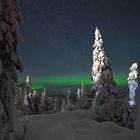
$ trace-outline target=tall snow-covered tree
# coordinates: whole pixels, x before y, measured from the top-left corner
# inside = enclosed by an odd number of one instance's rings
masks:
[[[128,102],[130,106],[135,106],[136,104],[135,100],[136,90],[138,86],[138,80],[137,82],[138,74],[138,65],[139,64],[135,63],[130,67],[130,72],[128,77],[128,81],[129,93],[129,101]]]
[[[138,73],[139,75],[138,65],[139,64],[135,63],[130,67],[130,73],[129,71],[128,80],[127,78],[128,82],[129,92],[127,104],[128,105],[124,106],[123,111],[123,126],[133,129],[134,129],[137,113],[136,108],[136,103],[135,98],[136,94],[136,90],[138,87]]]
[[[110,94],[110,95],[115,92],[116,92],[116,84],[113,79],[113,75],[111,66],[110,61],[107,56],[105,52],[103,46],[102,48],[103,44],[103,40],[102,37],[98,28],[96,26],[95,35],[95,42],[93,46],[94,50],[93,51],[93,62],[92,71],[93,85],[93,89],[96,89],[96,95],[100,94],[101,93],[103,88],[106,87],[108,92],[106,92],[106,94]]]
[[[16,113],[15,102],[13,96],[13,95],[15,91],[14,86],[15,82],[17,82],[17,70],[23,71],[22,70],[22,66],[17,53],[17,49],[19,45],[20,41],[20,36],[18,24],[22,19],[19,10],[19,4],[17,0],[0,0],[0,113],[0,140],[13,140],[15,139],[16,129]]]
[[[119,106],[117,106],[118,99],[116,97],[118,94],[117,87],[116,89],[116,84],[113,79],[113,75],[111,67],[110,61],[107,56],[104,50],[103,45],[103,41],[102,37],[98,28],[96,28],[95,33],[95,42],[93,46],[94,50],[93,51],[93,63],[92,70],[93,86],[93,90],[97,91],[96,92],[95,98],[94,98],[92,107],[94,114],[94,119],[98,120],[99,121],[112,121],[117,123],[120,119],[121,115],[121,111]]]

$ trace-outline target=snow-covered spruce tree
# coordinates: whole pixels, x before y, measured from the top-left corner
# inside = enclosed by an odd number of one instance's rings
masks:
[[[24,99],[24,94],[23,93],[25,92],[22,92],[22,88],[18,86],[20,85],[16,83],[15,86],[15,97],[14,95],[15,99],[15,103],[16,107],[17,115],[19,117],[24,115],[23,111],[24,109],[24,101],[23,103]]]
[[[27,74],[26,80],[27,81],[23,83],[24,87],[23,85],[24,97],[24,113],[25,115],[30,114],[30,115],[33,114],[33,100],[32,85],[30,80],[30,76],[28,75]]]
[[[67,111],[75,110],[76,108],[76,96],[73,94],[71,89],[67,89],[66,92],[66,107]]]
[[[25,84],[24,93],[25,91],[25,96],[29,96],[29,93],[31,96],[32,90],[32,84],[30,80],[30,76],[28,75],[27,75]]]
[[[40,113],[39,109],[40,101],[40,97],[36,90],[33,92],[33,102],[32,100],[33,108],[33,113],[35,114],[39,114]]]
[[[60,112],[66,112],[67,110],[67,106],[66,108],[67,103],[66,105],[66,100],[65,97],[62,101],[61,108]]]
[[[47,100],[48,98],[49,109],[49,113],[53,113],[54,105],[54,97],[48,97]]]
[[[78,109],[80,109],[81,97],[81,92],[80,88],[78,88],[76,96],[77,108]]]
[[[87,108],[88,96],[86,88],[83,82],[82,81],[81,88],[78,88],[77,94],[76,94],[77,108],[84,109],[86,109]]]
[[[138,80],[137,82],[138,74],[138,65],[139,64],[135,63],[130,67],[130,70],[128,78],[129,93],[129,101],[128,102],[131,107],[135,106],[136,104],[135,100],[136,90],[138,86]]]
[[[138,79],[137,77],[138,81],[138,87],[136,91],[136,105],[137,107],[136,106],[137,110],[137,117],[135,125],[135,129],[139,134],[140,128],[140,94],[139,93],[140,89],[140,85],[139,87],[140,83],[140,60],[138,63],[137,61],[138,67],[138,73],[139,71],[138,75]]]
[[[32,99],[33,98],[32,91],[32,83],[31,83],[29,75],[28,75],[25,82],[19,83],[18,83],[15,85],[16,89],[15,102],[17,110],[18,116],[20,115],[24,115],[33,114]]]
[[[87,101],[88,99],[87,94],[88,96],[86,88],[83,82],[82,81],[81,88],[81,108],[85,109],[87,105]]]
[[[64,99],[63,97],[61,108],[61,112],[65,112],[71,110],[71,101],[70,103],[71,90],[68,88],[66,88],[64,92],[65,92],[64,95]]]
[[[63,96],[65,96],[62,102],[61,108],[61,112],[69,111],[77,109],[76,108],[76,96],[73,94],[72,93],[71,89],[67,88],[65,90],[65,95]]]
[[[31,114],[29,115],[33,114],[33,97],[32,90],[32,86],[29,75],[27,75],[26,80],[26,81],[21,84],[21,86],[23,91],[24,101],[23,99],[24,103],[23,101],[24,104],[23,113],[24,115],[28,115]]]
[[[94,98],[92,107],[94,114],[94,119],[100,122],[105,121],[112,121],[119,124],[121,120],[121,111],[119,106],[118,105],[118,100],[116,96],[118,95],[118,90],[117,92],[116,84],[113,79],[113,75],[111,67],[110,61],[107,56],[104,50],[103,45],[103,41],[102,37],[98,28],[96,28],[95,33],[95,42],[93,46],[94,50],[93,51],[93,63],[92,70],[93,86],[93,90],[97,91],[96,92],[95,98]]]
[[[28,101],[28,112],[29,110],[28,114],[31,114],[29,115],[33,114],[33,110],[34,112],[33,107],[33,94],[30,92],[27,97]]]
[[[21,63],[17,54],[17,49],[19,45],[20,39],[18,24],[22,19],[19,10],[19,5],[17,1],[18,0],[0,0],[0,140],[13,140],[15,139],[16,129],[16,113],[15,102],[13,96],[14,92],[14,83],[17,82],[17,70],[18,70],[22,71],[22,67]]]
[[[32,84],[30,80],[30,76],[28,74],[26,78],[26,83],[29,88],[30,89],[28,90],[32,89]],[[31,91],[27,91],[29,92]]]
[[[76,98],[78,100],[80,100],[81,96],[81,91],[79,87],[77,91]]]
[[[129,129],[134,129],[134,127],[136,119],[136,102],[135,100],[136,90],[138,87],[138,65],[139,64],[135,63],[130,67],[130,70],[129,75],[127,80],[128,80],[129,93],[127,103],[127,105],[123,107],[123,126],[126,127],[131,128]]]
[[[40,103],[40,110],[39,108],[40,112],[41,113],[42,113],[50,111],[50,106],[48,100],[48,96],[46,90],[46,88],[44,88],[44,91],[42,93]]]
[[[95,42],[93,46],[94,50],[93,51],[93,62],[92,71],[93,85],[93,89],[97,89],[96,88],[99,90],[96,90],[96,95],[97,95],[103,91],[100,90],[104,87],[107,87],[108,93],[108,94],[115,93],[116,93],[116,84],[113,79],[113,75],[111,67],[110,61],[107,56],[105,52],[103,46],[102,48],[103,44],[103,40],[102,37],[98,28],[96,26],[95,35]]]
[[[23,115],[29,115],[30,110],[29,109],[29,105],[28,96],[25,92],[24,94],[23,103],[23,108],[22,109]]]
[[[60,112],[61,108],[61,102],[59,97],[55,97],[54,100],[54,105],[53,112]]]
[[[30,76],[28,74],[26,78],[26,83],[30,83]]]

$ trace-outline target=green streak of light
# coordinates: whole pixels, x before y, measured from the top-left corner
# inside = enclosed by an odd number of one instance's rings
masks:
[[[31,80],[33,81],[33,85],[39,85],[43,86],[47,85],[45,86],[49,85],[47,86],[52,85],[60,86],[71,85],[78,85],[82,83],[83,81],[85,85],[90,84],[91,84],[92,81],[90,79],[90,75],[89,77],[87,76],[82,75],[80,76],[58,76],[54,77],[56,76],[52,77],[41,77]]]
[[[123,74],[114,74],[114,79],[118,86],[122,86],[127,85],[128,81],[127,80],[127,75]]]
[[[79,85],[83,82],[86,85],[91,85],[92,83],[91,78],[90,80],[91,76],[90,75],[86,75],[82,74],[80,75],[76,75],[60,76],[56,76],[42,77],[34,78],[32,79],[33,83],[33,88],[34,90],[44,88],[42,87],[53,86],[66,86],[66,85],[70,86],[75,85]],[[123,74],[114,74],[114,79],[116,82],[118,86],[122,86],[127,84],[127,75]]]
[[[38,90],[44,88],[43,86],[39,84],[38,85],[34,85],[33,83],[32,88],[32,90]]]

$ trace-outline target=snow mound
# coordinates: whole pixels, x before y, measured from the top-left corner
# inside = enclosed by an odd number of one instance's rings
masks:
[[[111,122],[107,122],[99,123],[93,120],[92,119],[92,112],[90,111],[84,111],[80,111],[66,112],[62,113],[58,113],[47,115],[27,116],[19,120],[19,128],[18,130],[20,135],[24,133],[24,139],[27,140],[78,140],[105,140],[103,139],[112,140],[132,140],[135,138],[134,133],[135,135],[134,131],[129,129],[120,127],[115,124]]]

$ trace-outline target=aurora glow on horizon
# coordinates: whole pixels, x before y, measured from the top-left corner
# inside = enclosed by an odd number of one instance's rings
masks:
[[[86,75],[82,74],[83,75],[69,75],[53,76],[49,76],[35,77],[31,78],[33,90],[36,90],[41,89],[45,87],[56,86],[70,86],[81,85],[82,81],[85,85],[92,85],[92,80],[90,79],[90,75]],[[123,74],[114,74],[114,79],[116,82],[118,86],[122,86],[127,84],[127,75]]]

